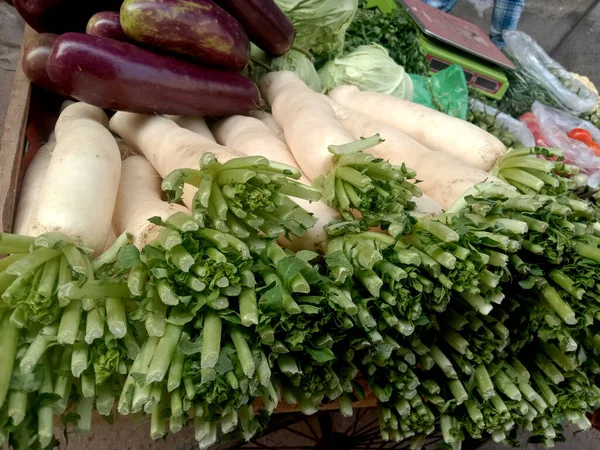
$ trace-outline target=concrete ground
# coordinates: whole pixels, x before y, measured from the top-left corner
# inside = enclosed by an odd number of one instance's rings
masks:
[[[519,28],[530,34],[554,57],[569,69],[588,76],[596,85],[600,87],[600,48],[597,44],[600,39],[600,0],[527,0],[525,9]],[[102,422],[95,424],[92,434],[82,436],[70,435],[67,439],[61,438],[61,450],[186,450],[198,447],[193,443],[193,430],[189,427],[174,437],[154,442],[149,439],[149,423],[134,424],[127,421],[120,421],[112,426]],[[4,2],[0,0],[0,131],[3,124],[14,72],[18,59],[18,48],[21,38],[22,23]],[[489,29],[492,0],[461,0],[454,13],[479,25],[485,30]],[[296,432],[284,430],[259,440],[270,448],[288,448],[291,442],[301,448],[310,448],[312,441],[299,435],[298,431],[307,434],[306,425],[300,424],[293,427]],[[592,431],[586,433],[568,434],[568,442],[556,446],[556,450],[600,450],[600,432]],[[505,447],[492,443],[485,443],[480,450],[499,450]],[[524,447],[527,438],[524,434],[521,440]],[[361,424],[370,420],[363,417]],[[541,447],[529,446],[536,450]],[[252,448],[260,448],[260,444]]]

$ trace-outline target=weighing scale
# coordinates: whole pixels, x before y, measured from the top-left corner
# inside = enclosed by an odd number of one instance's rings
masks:
[[[468,84],[474,87],[483,94],[494,99],[501,99],[508,88],[508,81],[502,69],[512,70],[516,67],[493,43],[487,34],[477,26],[467,21],[443,12],[419,0],[367,0],[367,7],[378,7],[384,15],[390,13],[400,3],[415,21],[423,33],[422,40],[422,46],[427,56],[431,73],[444,69],[454,64],[462,66]]]

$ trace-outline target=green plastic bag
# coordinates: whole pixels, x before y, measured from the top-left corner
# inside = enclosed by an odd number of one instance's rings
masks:
[[[465,76],[461,66],[457,65],[453,65],[428,77],[424,77],[419,75],[410,74],[414,87],[413,98],[413,102],[429,107],[461,119],[466,120],[468,107],[468,90]]]

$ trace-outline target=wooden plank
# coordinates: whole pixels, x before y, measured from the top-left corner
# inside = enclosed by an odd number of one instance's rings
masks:
[[[25,135],[27,124],[31,91],[31,86],[19,63],[16,69],[5,122],[0,144],[0,227],[3,232],[11,232],[21,174],[21,163],[26,144]],[[26,25],[23,37],[23,43],[36,32]],[[23,44],[20,51],[23,52]]]

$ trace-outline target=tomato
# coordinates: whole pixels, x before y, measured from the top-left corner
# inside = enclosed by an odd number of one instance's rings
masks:
[[[600,157],[600,144],[599,144],[595,142],[593,140],[591,144],[588,144],[588,147],[593,151],[596,156]]]
[[[590,133],[586,130],[581,128],[574,128],[567,134],[569,138],[582,142],[589,146],[593,143],[593,138]]]

